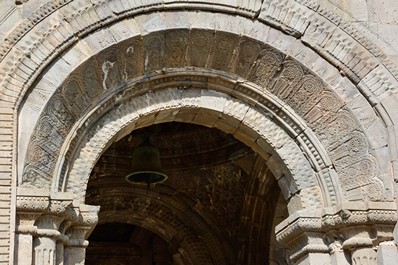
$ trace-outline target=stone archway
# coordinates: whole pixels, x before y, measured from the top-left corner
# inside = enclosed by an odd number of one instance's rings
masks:
[[[182,234],[189,232],[193,238],[205,238],[204,247],[200,251],[200,257],[210,257],[217,264],[259,264],[268,263],[272,260],[284,260],[283,252],[274,242],[272,251],[270,245],[271,238],[275,239],[271,232],[274,228],[273,223],[275,217],[288,216],[282,210],[287,206],[280,202],[278,216],[276,212],[276,197],[281,196],[276,180],[263,160],[249,148],[230,135],[216,129],[179,122],[162,123],[136,130],[111,145],[98,161],[90,174],[85,203],[102,206],[99,218],[99,225],[110,223],[127,223],[146,228],[158,235],[166,241],[170,252],[175,261],[186,255],[185,260],[196,259],[183,243],[191,236]],[[129,164],[131,157],[131,151],[141,142],[140,135],[144,132],[151,135],[151,141],[160,151],[164,170],[169,176],[168,180],[161,185],[152,186],[149,190],[145,185],[126,185],[124,177],[130,172]],[[143,253],[151,252],[151,245],[148,249],[141,245],[138,249]],[[133,245],[134,239],[123,239],[124,246],[128,242]],[[108,244],[108,250],[112,245],[106,240],[97,244]],[[124,259],[122,254],[113,258]],[[199,246],[198,242],[189,240]],[[86,251],[90,252],[90,246]]]
[[[161,113],[169,115],[181,108],[206,110],[196,113],[197,123],[221,128],[232,133],[237,138],[260,153],[272,153],[271,168],[289,202],[291,216],[278,229],[278,239],[297,251],[292,256],[292,260],[311,259],[311,253],[328,253],[325,260],[338,259],[338,254],[329,254],[331,245],[343,242],[343,248],[348,252],[355,248],[358,242],[372,257],[376,254],[370,249],[381,241],[391,240],[391,231],[384,235],[373,225],[383,224],[390,230],[395,221],[395,207],[393,202],[391,165],[383,163],[385,156],[393,164],[395,157],[394,133],[385,129],[391,122],[386,113],[392,112],[388,104],[379,103],[388,96],[396,79],[373,47],[367,49],[354,40],[352,52],[341,47],[340,39],[351,39],[350,30],[333,17],[326,19],[316,7],[302,5],[295,1],[275,5],[268,1],[240,7],[212,5],[204,2],[200,5],[192,4],[199,12],[167,12],[169,8],[178,9],[178,4],[153,5],[153,10],[128,7],[111,2],[102,5],[77,6],[79,16],[71,16],[69,12],[75,3],[51,6],[30,20],[33,26],[43,19],[47,22],[57,20],[61,14],[72,27],[60,34],[49,34],[36,38],[37,31],[26,31],[22,25],[3,46],[1,53],[8,76],[1,81],[5,88],[5,98],[19,109],[19,142],[13,138],[18,150],[18,185],[33,188],[46,188],[43,200],[57,201],[58,196],[45,193],[50,190],[62,197],[60,192],[77,191],[74,201],[82,204],[89,172],[79,157],[88,150],[94,151],[89,155],[91,167],[111,142],[133,128],[127,121],[138,122],[138,128],[148,122],[161,122]],[[166,105],[171,111],[157,111],[158,96],[162,93],[178,103]],[[83,70],[92,71],[94,87],[104,91],[90,90],[79,75]],[[6,46],[12,43],[27,44],[31,53],[25,57],[18,49],[10,50]],[[207,59],[189,52],[189,48],[202,43],[198,48],[202,47]],[[123,110],[123,104],[138,98],[147,100]],[[121,61],[116,55],[132,55],[133,66]],[[198,102],[189,102],[190,96],[179,97],[190,88]],[[294,245],[290,238],[307,241],[306,248]],[[366,226],[368,233],[360,240],[362,228],[352,224],[359,223]],[[32,206],[34,212],[51,210],[49,204],[39,209]],[[284,21],[280,17],[287,7],[291,11]],[[205,11],[210,7],[218,9],[220,15]],[[302,20],[310,13],[315,17],[307,23]],[[184,52],[172,49],[188,43]],[[57,135],[58,142],[45,141],[52,135]],[[232,124],[223,124],[219,118],[220,114]],[[225,107],[226,100],[239,109]],[[281,25],[282,31],[266,25]],[[19,198],[24,198],[24,188],[20,188]],[[57,57],[57,50],[64,50],[62,57]],[[187,119],[189,113],[184,110],[180,113]],[[128,119],[124,121],[111,120],[115,117]],[[322,211],[307,211],[320,206]],[[340,76],[339,69],[351,79]],[[18,57],[17,64],[7,63]],[[63,194],[71,207],[69,195]],[[272,162],[285,165],[272,167]],[[11,128],[5,135],[14,135]],[[313,50],[303,45],[301,41],[307,43]],[[323,239],[326,233],[329,237],[326,243]],[[14,98],[15,92],[24,96]],[[237,12],[238,16],[231,16],[230,12]],[[116,53],[120,48],[125,54]],[[72,217],[64,220],[71,223]],[[22,205],[17,211],[23,212]],[[173,91],[178,93],[173,99]],[[33,104],[37,99],[41,104]]]

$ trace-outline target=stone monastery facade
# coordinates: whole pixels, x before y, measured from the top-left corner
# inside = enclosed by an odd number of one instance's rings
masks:
[[[0,264],[37,265],[111,264],[244,265],[276,264],[319,265],[398,265],[398,228],[397,224],[398,166],[398,0],[226,0],[212,1],[146,0],[2,0],[0,4]],[[162,163],[169,177],[167,181],[149,188],[125,182],[123,176],[129,172],[131,153],[139,144],[142,132],[151,133],[151,142],[160,149]]]

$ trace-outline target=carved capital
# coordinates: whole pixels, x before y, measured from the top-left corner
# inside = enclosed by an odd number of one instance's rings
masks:
[[[40,229],[49,230],[58,230],[60,226],[60,225],[64,219],[64,217],[62,216],[52,215],[48,214],[44,214],[40,216],[36,222],[36,226]]]
[[[337,239],[342,242],[342,248],[349,251],[354,254],[356,251],[364,248],[371,249],[376,246],[381,242],[388,241],[393,239],[393,231],[397,218],[396,207],[394,203],[385,202],[381,203],[375,203],[358,203],[320,210],[315,209],[312,211],[306,210],[301,212],[297,212],[290,216],[276,227],[276,237],[278,242],[291,249],[292,253],[291,258],[293,261],[308,253],[319,253],[332,252],[334,248],[330,246]]]
[[[17,213],[18,214],[22,212],[42,212],[46,210],[48,208],[49,204],[49,196],[48,192],[40,190],[35,189],[23,188],[18,188],[17,193],[17,201],[16,205]]]
[[[357,265],[376,265],[377,263],[377,256],[376,251],[372,248],[358,248],[360,249],[355,249],[352,253],[352,264]]]
[[[66,237],[70,239],[67,242],[67,246],[72,247],[82,247],[84,248],[88,246],[88,242],[86,239],[90,233],[94,228],[98,221],[98,215],[100,207],[98,206],[84,205],[80,205],[79,208],[75,208],[75,213],[79,213],[77,217],[71,225],[65,232]]]
[[[98,214],[101,206],[84,205],[83,204],[79,206],[79,215],[77,219],[76,223],[81,226],[86,226],[93,227],[97,224],[98,220]]]
[[[324,240],[324,236],[322,233],[308,232],[304,232],[298,237],[289,244],[290,252],[291,252],[290,257],[291,261],[295,261],[304,255],[310,253],[329,253],[329,247],[325,244]]]
[[[82,247],[86,248],[88,245],[88,241],[86,240],[86,236],[87,232],[91,230],[91,227],[85,226],[75,226],[68,229],[66,234],[69,239],[66,243],[67,246],[70,247]]]
[[[39,236],[57,238],[61,235],[58,230],[62,221],[69,217],[68,212],[73,200],[73,194],[64,192],[50,193],[48,191],[31,188],[19,187],[17,191],[17,201],[16,205],[17,213],[17,232],[25,234],[35,234]]]
[[[17,214],[16,223],[16,232],[20,234],[31,234],[31,235],[36,233],[37,228],[34,224],[41,214],[42,213],[19,213]]]
[[[58,193],[54,193],[50,194],[50,201],[48,209],[48,212],[52,214],[61,215],[65,215],[67,212],[68,207],[72,205],[73,199],[73,194],[65,192],[56,192]]]

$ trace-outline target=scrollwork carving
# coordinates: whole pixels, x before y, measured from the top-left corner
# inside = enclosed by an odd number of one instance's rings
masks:
[[[212,39],[215,37],[208,34],[204,34],[199,30],[192,29],[190,32],[189,39],[188,52],[187,56],[189,57],[189,61],[190,65],[197,67],[206,67],[208,61],[209,55],[209,50],[208,48],[211,43],[211,42],[215,40]]]
[[[152,71],[160,69],[163,67],[164,45],[164,39],[163,35],[157,35],[153,34],[151,35],[150,35],[144,39],[144,61],[145,71],[149,72]]]
[[[283,55],[276,51],[271,48],[269,48],[261,51],[256,59],[253,64],[249,76],[249,80],[261,86],[266,88],[270,88],[273,92],[279,89],[278,88],[271,86],[270,83],[272,79],[281,68],[283,61]]]
[[[76,75],[73,75],[62,85],[61,90],[61,94],[63,101],[71,114],[75,117],[79,117],[81,113],[90,102],[86,102],[85,98],[82,91],[84,91],[84,90],[81,86],[79,79]]]
[[[187,46],[188,38],[188,34],[187,30],[179,30],[171,32],[166,32],[165,37],[164,66],[171,68],[185,66],[187,65],[186,58]]]
[[[227,33],[221,32],[217,32],[214,41],[216,42],[212,46],[212,52],[210,64],[210,67],[217,70],[221,70],[229,72],[234,68],[236,53],[237,45],[239,40],[232,35]]]

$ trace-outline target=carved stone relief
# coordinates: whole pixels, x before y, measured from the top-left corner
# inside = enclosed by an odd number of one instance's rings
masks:
[[[364,196],[371,200],[379,200],[383,198],[383,189],[382,182],[378,180],[375,166],[364,169],[353,162],[351,168],[356,167],[358,172],[354,176],[367,178],[367,182],[355,181],[348,187],[344,176],[348,174],[344,170],[351,164],[344,164],[344,157],[354,152],[359,161],[369,159],[370,155],[365,141],[361,145],[351,130],[337,130],[333,125],[338,126],[339,115],[348,116],[352,123],[346,124],[356,129],[360,135],[359,125],[354,116],[348,111],[343,111],[344,106],[341,100],[318,78],[293,59],[287,58],[280,52],[249,39],[222,32],[215,34],[204,31],[199,35],[199,31],[178,30],[174,31],[153,33],[143,37],[143,45],[145,52],[140,48],[141,38],[136,38],[125,41],[121,44],[108,49],[88,61],[69,77],[60,90],[49,102],[36,127],[35,139],[31,140],[25,168],[24,179],[25,184],[33,185],[38,181],[36,175],[47,177],[40,182],[49,183],[57,160],[57,156],[65,138],[74,122],[85,114],[91,106],[95,106],[101,94],[109,96],[110,90],[120,89],[121,85],[126,83],[127,78],[137,77],[141,72],[140,67],[131,70],[125,56],[128,52],[136,59],[142,58],[146,74],[165,67],[189,67],[189,62],[197,61],[195,51],[184,45],[184,49],[172,49],[181,42],[196,44],[196,37],[200,43],[208,44],[209,57],[203,64],[229,72],[234,70],[247,76],[249,80],[261,86],[264,91],[269,91],[291,107],[306,120],[311,129],[321,136],[320,139],[329,151],[348,200],[356,199]],[[222,60],[216,56],[229,57],[229,61]],[[337,139],[337,142],[330,143],[331,139]],[[223,50],[231,53],[224,55]],[[377,191],[370,195],[368,191]],[[247,46],[251,48],[249,55]],[[341,148],[332,147],[337,145]]]
[[[182,53],[170,53],[172,58],[159,57],[159,64],[154,59],[148,62],[158,66],[158,70],[165,66],[195,66],[196,62],[200,67],[211,66],[221,69],[235,69],[239,75],[265,87],[268,92],[275,88],[278,97],[288,104],[285,107],[293,106],[294,111],[304,116],[309,128],[319,135],[322,143],[327,147],[348,200],[384,200],[384,188],[378,176],[379,169],[373,151],[368,146],[361,144],[361,137],[367,139],[360,125],[348,108],[339,104],[335,94],[314,92],[306,91],[307,83],[298,84],[299,90],[295,91],[287,70],[288,60],[282,55],[282,65],[251,77],[246,72],[249,68],[245,68],[263,47],[238,41],[231,47],[236,53],[229,57],[230,64],[212,59],[219,53],[207,48],[212,45],[201,45],[198,39],[189,37],[194,35],[193,30],[188,33],[188,42],[205,50],[186,59]],[[287,1],[239,2],[238,6],[222,5],[215,3],[202,3],[201,8],[247,16],[276,26],[291,35],[299,38],[330,61],[350,77],[373,104],[376,97],[389,96],[395,87],[397,72],[394,67],[390,67],[382,52],[354,27],[313,1]],[[88,2],[57,1],[47,3],[31,14],[18,25],[14,29],[1,44],[0,53],[2,64],[1,86],[4,90],[4,105],[12,109],[22,101],[13,95],[25,93],[42,71],[60,51],[64,51],[79,38],[98,28],[120,20],[134,10],[149,12],[146,5],[135,4],[123,5],[113,2],[108,6],[107,2],[92,3]],[[137,42],[122,49],[126,53],[116,58],[98,58],[97,62],[90,61],[94,66],[81,71],[87,74],[81,80],[70,77],[71,87],[66,84],[62,92],[57,92],[61,100],[52,99],[52,106],[45,110],[30,141],[27,163],[24,168],[24,186],[50,187],[56,165],[59,160],[58,154],[74,122],[81,117],[88,109],[96,104],[103,91],[108,91],[123,84],[123,82],[144,73],[145,62],[142,49],[142,42],[137,37]],[[151,10],[180,9],[179,4],[154,2]],[[166,41],[187,38],[184,34],[174,39],[172,33],[164,39],[162,52],[178,44]],[[138,61],[137,65],[128,67],[126,54],[135,57],[129,62]],[[213,43],[214,39],[210,34],[203,39],[203,43]],[[115,40],[105,40],[101,47],[108,47]],[[7,128],[5,136],[14,135],[13,130]],[[359,160],[351,161],[346,157],[356,155]],[[303,80],[310,77],[311,73],[304,72]],[[307,98],[309,103],[304,105],[300,99]],[[81,94],[89,91],[91,87],[96,87],[88,95]],[[217,51],[228,56],[221,47]],[[316,174],[326,171],[324,166]],[[260,64],[253,63],[254,70]],[[79,102],[70,99],[77,96]],[[233,22],[228,27],[232,29]],[[251,58],[246,62],[244,58]]]
[[[72,204],[73,198],[73,194],[69,193],[52,193],[39,189],[19,188],[17,198],[17,216],[18,222],[16,228],[16,239],[18,250],[14,254],[15,261],[19,264],[44,264],[49,265],[66,262],[66,264],[79,264],[72,261],[68,255],[69,248],[73,246],[74,250],[75,258],[84,258],[84,250],[87,246],[86,233],[95,226],[98,221],[98,215],[99,207],[86,205],[75,206]],[[80,231],[78,235],[74,232],[76,229]]]

